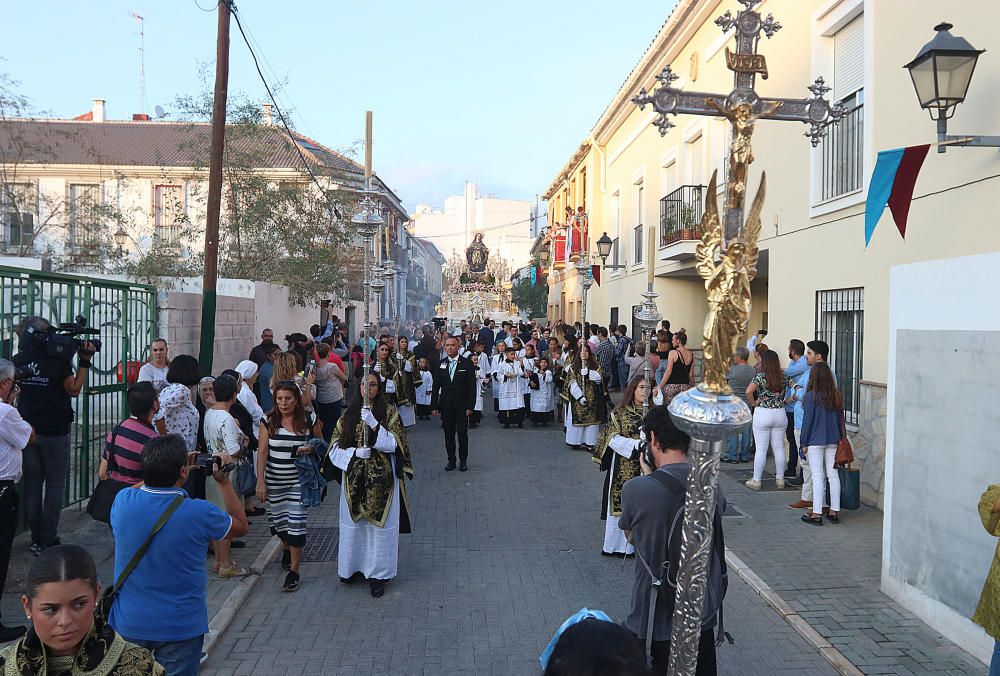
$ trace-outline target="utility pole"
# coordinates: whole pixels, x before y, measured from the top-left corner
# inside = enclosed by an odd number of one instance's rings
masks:
[[[217,5],[218,15],[216,72],[211,129],[211,141],[206,226],[204,252],[205,257],[204,266],[200,348],[199,361],[203,373],[212,373],[213,363],[217,297],[216,299],[218,271],[218,244],[223,172],[222,167],[225,133],[229,64],[231,0],[220,0]]]

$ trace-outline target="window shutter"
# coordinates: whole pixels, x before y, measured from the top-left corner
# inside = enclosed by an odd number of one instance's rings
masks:
[[[834,35],[834,99],[842,100],[864,87],[864,13],[853,20]]]

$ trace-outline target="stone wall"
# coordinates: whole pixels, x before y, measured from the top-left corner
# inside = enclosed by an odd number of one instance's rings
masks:
[[[855,463],[861,470],[860,482],[862,502],[883,510],[885,473],[886,431],[886,410],[887,388],[885,384],[868,381],[860,381],[860,392],[859,427],[857,431],[849,434],[854,449]]]
[[[255,304],[253,298],[219,295],[217,299],[216,325],[214,347],[213,373],[217,374],[227,368],[233,368],[240,360],[245,359],[255,342]],[[201,294],[178,291],[160,291],[158,295],[157,310],[160,335],[168,341],[171,355],[189,354],[197,356],[200,351],[202,299]]]

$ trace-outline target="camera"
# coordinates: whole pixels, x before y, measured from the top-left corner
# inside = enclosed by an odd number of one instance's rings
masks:
[[[32,344],[44,348],[48,357],[60,357],[70,360],[74,353],[78,352],[84,343],[88,342],[92,344],[95,352],[100,351],[102,344],[101,339],[94,337],[100,334],[99,329],[87,327],[87,318],[82,315],[77,315],[72,323],[61,323],[57,326],[49,326],[47,330],[42,331],[30,325],[26,327],[21,337],[21,350]],[[77,336],[86,336],[83,340]]]
[[[641,456],[649,467],[655,470],[656,466],[653,458],[648,440],[646,431],[642,430],[640,433],[640,442],[637,449]]]
[[[441,317],[434,317],[432,321],[435,327],[439,329],[446,327],[447,323],[447,318]]]
[[[208,474],[212,474],[217,466],[220,472],[224,474],[230,473],[237,467],[236,463],[227,463],[223,466],[221,457],[210,454],[198,454],[195,459],[195,465],[202,469]]]

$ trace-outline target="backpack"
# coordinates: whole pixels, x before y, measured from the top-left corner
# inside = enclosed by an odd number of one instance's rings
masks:
[[[662,578],[658,579],[646,562],[642,561],[654,582],[651,592],[651,600],[647,628],[647,650],[651,651],[656,603],[665,603],[672,617],[674,611],[682,538],[682,526],[685,512],[686,486],[673,475],[657,471],[649,475],[668,491],[680,506],[674,513],[669,526],[667,557],[663,564],[666,570]],[[709,562],[708,581],[706,589],[705,608],[702,612],[702,624],[714,615],[718,616],[717,646],[727,639],[732,644],[735,640],[724,630],[723,603],[728,587],[728,572],[725,556],[725,545],[720,511],[716,508],[713,520],[713,540],[712,557]],[[712,583],[716,565],[722,578],[718,591]],[[667,593],[661,597],[657,592],[663,588]]]

